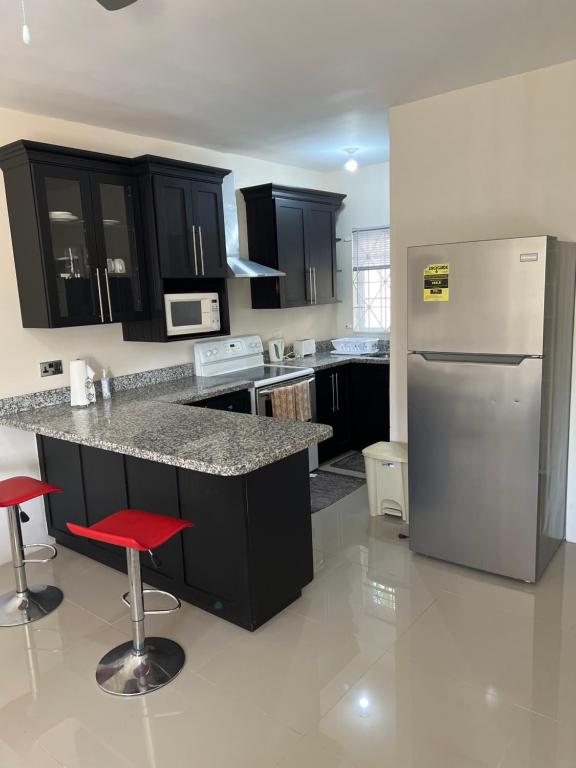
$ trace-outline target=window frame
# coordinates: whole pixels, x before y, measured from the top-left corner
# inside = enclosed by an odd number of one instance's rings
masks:
[[[390,225],[385,225],[366,227],[356,227],[352,229],[352,251],[351,255],[352,277],[352,327],[354,333],[389,335],[391,322],[391,276],[390,253]],[[357,266],[358,233],[372,232],[370,231],[388,232],[388,263],[380,266],[368,267],[360,269]],[[381,317],[381,321],[387,322],[387,328],[381,325],[377,327],[366,327],[366,323],[358,324],[360,314],[365,319],[370,310],[369,303],[373,302],[378,299],[381,303],[379,310]],[[387,277],[381,276],[378,282],[380,286],[372,298],[366,297],[366,288],[370,281],[358,281],[359,273],[370,273],[387,271]],[[372,309],[372,315],[376,315]]]

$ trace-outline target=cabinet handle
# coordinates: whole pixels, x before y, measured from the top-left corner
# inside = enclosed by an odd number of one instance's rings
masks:
[[[96,273],[98,293],[100,309],[100,318],[102,323],[105,323],[104,315],[102,299],[101,285],[99,268],[96,268]]]
[[[335,374],[331,374],[332,392],[332,412],[335,412],[336,408],[335,393]]]
[[[336,410],[339,411],[339,374],[335,372],[334,377],[335,375],[336,389]]]
[[[314,281],[313,279],[314,285],[314,303],[317,304],[317,297],[316,278],[316,267],[314,267],[313,270],[313,275]]]
[[[313,282],[312,269],[310,266],[309,271],[309,278],[310,298],[310,304],[314,304],[313,296],[314,298],[313,287]]]
[[[203,247],[203,241],[202,230],[201,225],[198,225],[199,240],[200,252],[201,268],[203,277],[205,274],[204,262]]]
[[[110,318],[110,322],[113,322],[112,306],[110,290],[109,278],[108,269],[105,267],[104,271],[106,283],[107,294],[109,314]]]
[[[195,230],[196,229],[195,225],[192,225],[192,238],[193,244],[194,258],[195,274],[198,275],[198,267],[197,250]]]

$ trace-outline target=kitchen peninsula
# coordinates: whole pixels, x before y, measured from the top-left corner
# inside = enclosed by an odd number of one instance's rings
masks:
[[[157,550],[159,562],[155,568],[146,554],[142,554],[142,568],[145,581],[244,628],[253,631],[300,596],[302,588],[313,579],[308,458],[308,447],[331,436],[330,426],[279,420],[184,405],[219,393],[246,390],[249,382],[221,376],[217,386],[202,385],[202,380],[187,376],[175,381],[115,393],[111,399],[85,409],[73,409],[65,403],[9,413],[9,408],[0,411],[0,423],[36,433],[42,477],[64,489],[45,500],[49,533],[60,543],[121,571],[125,561],[123,550],[70,536],[65,525],[68,521],[90,525],[125,506],[188,519],[195,525]]]

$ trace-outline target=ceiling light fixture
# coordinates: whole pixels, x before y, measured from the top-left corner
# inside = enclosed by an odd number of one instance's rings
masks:
[[[26,21],[26,14],[25,9],[24,0],[21,0],[22,18],[23,25],[22,28],[22,38],[23,42],[27,45],[30,43],[31,39],[30,31]]]
[[[351,147],[344,150],[349,155],[349,159],[345,162],[344,167],[347,171],[351,173],[355,172],[358,168],[358,161],[352,156],[358,151],[358,147]]]

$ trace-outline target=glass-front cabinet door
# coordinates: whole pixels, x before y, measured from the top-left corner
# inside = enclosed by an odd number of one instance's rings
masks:
[[[92,193],[94,204],[94,219],[98,250],[102,255],[103,288],[108,321],[113,322],[142,318],[145,305],[143,277],[140,264],[138,240],[136,225],[136,189],[132,178],[108,174],[91,174]]]
[[[37,164],[34,168],[35,191],[37,199],[38,219],[45,256],[44,262],[46,286],[50,307],[51,323],[52,327],[102,323],[106,321],[102,292],[104,276],[99,269],[97,251],[93,230],[89,172],[60,166]]]

